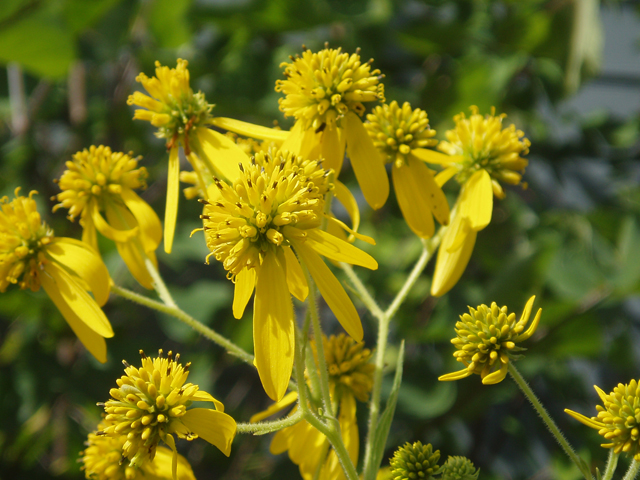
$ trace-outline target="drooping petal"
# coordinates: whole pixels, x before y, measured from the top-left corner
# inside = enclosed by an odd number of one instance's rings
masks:
[[[235,281],[234,292],[233,307],[232,307],[234,318],[241,319],[244,313],[245,308],[253,293],[256,281],[256,268],[244,268],[236,277]]]
[[[422,238],[428,238],[434,235],[435,230],[435,226],[428,197],[422,194],[423,185],[419,183],[420,179],[416,177],[408,165],[403,165],[399,167],[394,165],[392,169],[392,178],[397,200],[404,218],[408,225],[415,234]],[[427,171],[426,176],[431,176]]]
[[[251,123],[224,117],[215,117],[211,120],[211,124],[218,127],[247,137],[263,140],[273,141],[277,143],[282,142],[288,137],[290,132],[285,130],[280,130],[252,124]]]
[[[441,188],[454,176],[458,173],[458,168],[454,166],[445,169],[437,174],[435,177],[436,184]]]
[[[469,219],[470,226],[473,230],[478,231],[484,229],[490,222],[492,214],[493,204],[493,193],[490,174],[486,170],[482,169],[472,175],[463,186],[460,195],[460,214]]]
[[[300,155],[301,150],[305,131],[304,133],[303,123],[300,121],[296,121],[294,125],[288,133],[288,135],[281,147],[282,150],[286,150],[291,152],[296,155]]]
[[[346,394],[342,396],[340,404],[339,424],[340,424],[343,441],[351,459],[355,466],[357,463],[359,448],[359,438],[357,421],[356,416],[356,402],[355,397],[351,394]]]
[[[374,209],[379,209],[385,204],[389,193],[389,183],[386,171],[381,157],[368,134],[359,117],[354,112],[349,111],[344,118],[345,132],[347,143],[347,152],[357,179],[367,203]]]
[[[473,373],[466,368],[465,369],[455,372],[450,373],[443,375],[438,378],[439,381],[453,381],[465,378],[469,376]]]
[[[195,394],[192,395],[192,400],[197,401],[205,401],[214,403],[216,410],[221,411],[219,412],[224,412],[224,405],[219,400],[215,399],[212,395],[207,392],[202,390],[198,390]]]
[[[434,173],[425,165],[413,156],[409,155],[408,162],[408,167],[422,185],[422,194],[427,198],[434,216],[441,225],[448,225],[450,212],[449,206],[446,197],[437,181],[435,180]]]
[[[326,437],[304,420],[291,427],[292,433],[289,438],[288,453],[292,462],[298,465],[303,476],[308,473],[314,473],[321,461],[320,457],[323,451],[322,445],[327,443]]]
[[[254,415],[250,419],[250,423],[253,423],[261,421],[279,412],[293,404],[298,399],[298,394],[295,390],[285,395],[280,401],[275,403],[271,405],[265,410]]]
[[[277,455],[283,453],[288,449],[291,437],[295,428],[291,427],[289,428],[285,428],[276,432],[270,444],[269,450],[273,455]],[[296,406],[291,411],[288,416],[291,416],[296,411],[298,407]]]
[[[293,307],[286,279],[285,266],[281,264],[274,254],[269,252],[265,255],[256,283],[256,292],[254,300],[254,314],[253,323],[255,360],[259,375],[265,391],[269,397],[276,401],[281,400],[286,391],[292,370],[294,354],[294,320]]]
[[[431,287],[431,294],[437,297],[443,295],[451,289],[459,280],[467,265],[474,247],[477,234],[475,230],[469,229],[466,235],[457,238],[462,238],[462,244],[456,249],[450,252],[450,245],[456,240],[455,236],[455,232],[460,231],[456,222],[466,221],[460,216],[456,215],[444,236],[438,252],[437,260]]]
[[[340,132],[340,130],[335,124],[332,128],[328,126],[322,131],[320,142],[320,157],[324,159],[323,166],[324,170],[332,169],[334,170],[336,179],[338,177],[341,170],[344,158],[345,148],[345,140],[346,136]]]
[[[449,164],[458,162],[465,158],[461,156],[453,156],[442,153],[434,150],[421,148],[417,148],[412,150],[411,149],[411,154],[417,158],[421,161],[433,164],[439,164],[445,166]]]
[[[296,121],[293,128],[291,129],[290,134],[281,146],[281,150],[288,150],[296,155],[300,155],[309,159],[317,159],[320,154],[320,142],[321,134],[313,131],[315,130],[309,129],[305,130],[302,121]]]
[[[340,283],[318,254],[305,242],[295,242],[294,246],[298,254],[308,269],[325,301],[343,327],[349,335],[359,342],[363,337],[363,330],[361,321],[353,304]]]
[[[61,237],[57,237],[46,247],[46,254],[54,260],[72,271],[86,282],[94,296],[97,303],[101,306],[105,304],[109,296],[110,286],[110,279],[108,271],[101,258],[91,247],[84,243],[74,239]]]
[[[289,246],[283,247],[286,267],[287,282],[290,293],[300,301],[304,301],[308,295],[309,290],[304,273],[294,253]]]
[[[171,465],[172,479],[177,480],[177,466],[178,454],[177,449],[175,444],[175,440],[171,434],[166,434],[163,439],[167,445],[171,448],[172,454],[172,461]]]
[[[164,237],[164,248],[166,253],[170,254],[172,250],[172,246],[173,242],[177,217],[179,193],[179,151],[177,145],[170,149],[168,168],[167,189],[167,194],[165,214]]]
[[[351,220],[351,228],[353,232],[357,232],[360,224],[360,212],[355,198],[349,189],[341,182],[337,180],[334,180],[334,189],[333,193],[336,198],[343,206],[347,212]],[[349,241],[353,241],[353,238],[349,238]]]
[[[239,164],[247,165],[250,159],[240,147],[230,138],[216,131],[203,127],[196,128],[196,134],[200,144],[204,158],[200,159],[207,164],[211,164],[215,172],[219,172],[221,176],[230,181],[234,181],[240,175]]]
[[[144,472],[144,479],[155,480],[166,479],[167,472],[171,470],[173,459],[173,452],[169,449],[158,445],[153,461],[145,462],[139,469]],[[179,454],[177,456],[177,480],[196,480],[194,474],[190,465],[186,458]]]
[[[114,228],[103,218],[96,205],[95,208],[91,208],[92,219],[95,226],[100,233],[111,240],[121,242],[126,242],[138,235],[139,231],[138,227],[134,227],[126,230],[121,230]],[[90,204],[94,204],[95,200],[91,199]]]
[[[487,375],[481,380],[484,385],[489,385],[496,384],[502,381],[506,376],[508,369],[508,362],[506,363],[502,363],[500,369],[492,373]]]
[[[361,266],[375,271],[378,267],[377,262],[370,255],[349,243],[342,240],[324,231],[317,229],[307,230],[307,239],[305,243],[315,250],[316,252],[333,260]]]
[[[123,188],[121,194],[126,206],[132,213],[140,229],[140,235],[145,251],[155,251],[159,245],[162,238],[162,228],[160,220],[151,206],[140,197],[130,188]]]
[[[99,254],[98,242],[97,237],[97,231],[91,215],[87,208],[83,211],[81,219],[81,223],[83,227],[82,238],[82,242],[90,246],[93,250]]]
[[[187,411],[180,419],[185,426],[200,437],[218,448],[228,457],[231,452],[231,445],[235,436],[237,428],[237,424],[233,418],[227,414],[217,410],[200,408],[194,408]]]

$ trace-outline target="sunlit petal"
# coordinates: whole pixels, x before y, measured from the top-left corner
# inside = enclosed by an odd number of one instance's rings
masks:
[[[435,226],[428,197],[422,194],[424,186],[421,183],[421,179],[415,176],[413,171],[406,165],[399,166],[394,165],[392,168],[392,178],[397,200],[403,215],[408,225],[415,234],[423,238],[428,238],[434,235]],[[426,175],[434,180],[428,172]],[[420,165],[424,166],[424,164],[415,164]]]
[[[212,395],[207,392],[202,390],[199,390],[191,396],[194,401],[205,401],[214,403],[216,410],[221,411],[219,412],[224,412],[224,405],[219,400],[215,399]]]
[[[179,193],[179,151],[176,145],[170,151],[168,167],[167,190],[167,194],[165,214],[164,237],[164,248],[166,253],[171,253],[174,236],[177,217]]]
[[[298,397],[298,393],[296,391],[292,391],[285,395],[280,401],[275,403],[271,405],[265,410],[254,415],[250,418],[250,422],[253,423],[261,421],[279,412],[295,403]]]
[[[93,222],[98,231],[106,237],[114,241],[124,242],[128,241],[138,235],[139,231],[138,226],[128,229],[121,230],[114,228],[110,225],[107,222],[102,216],[97,207],[93,208],[90,208],[90,210]],[[90,203],[95,203],[93,199]]]
[[[320,145],[320,157],[324,159],[323,166],[326,170],[333,169],[335,173],[335,177],[339,176],[343,164],[345,149],[345,140],[346,136],[338,127],[334,125],[333,128],[327,126],[321,134]]]
[[[249,163],[249,158],[246,154],[231,138],[213,130],[203,127],[196,129],[196,133],[204,154],[206,158],[200,159],[204,162],[210,161],[217,172],[223,177],[231,181],[235,180],[238,176],[240,172],[238,165],[241,164],[245,165]]]
[[[484,229],[490,222],[492,214],[493,204],[493,193],[490,176],[486,170],[482,169],[472,175],[463,186],[460,195],[460,214],[469,219],[471,228],[476,231]]]
[[[211,124],[215,126],[244,136],[257,139],[278,142],[282,142],[286,140],[290,132],[285,130],[280,130],[252,124],[251,123],[224,117],[215,117],[211,120]]]
[[[431,287],[431,294],[434,296],[442,296],[452,288],[460,278],[466,267],[473,251],[477,234],[475,230],[470,230],[462,238],[463,242],[457,249],[450,251],[449,245],[456,240],[455,234],[459,229],[457,223],[465,220],[456,215],[444,236],[438,252],[437,260]]]
[[[340,262],[345,262],[354,265],[358,265],[375,271],[378,267],[377,262],[370,255],[349,243],[342,240],[324,231],[317,229],[308,231],[307,239],[305,243],[312,248],[318,253],[331,259]]]
[[[128,188],[122,188],[121,195],[127,207],[133,215],[140,229],[141,235],[140,235],[145,251],[155,251],[160,243],[162,236],[162,228],[160,220],[155,212],[148,203],[143,200],[132,190]]]
[[[335,180],[334,183],[334,195],[339,202],[343,205],[351,220],[351,229],[355,232],[357,232],[360,224],[360,212],[355,198],[351,192],[342,182]]]
[[[283,247],[286,267],[287,282],[290,293],[300,301],[304,301],[308,295],[309,289],[302,269],[294,253],[289,246]]]
[[[446,166],[451,163],[454,163],[465,158],[460,156],[453,156],[449,155],[429,149],[418,148],[411,150],[411,154],[420,160],[424,162]]]
[[[245,268],[236,276],[234,289],[233,310],[234,318],[241,319],[244,313],[245,308],[253,293],[256,280],[256,270],[252,268]]]
[[[228,415],[218,410],[199,408],[194,408],[187,411],[181,418],[181,422],[188,428],[200,437],[218,448],[228,457],[231,452],[231,446],[237,430],[237,425],[234,419]]]

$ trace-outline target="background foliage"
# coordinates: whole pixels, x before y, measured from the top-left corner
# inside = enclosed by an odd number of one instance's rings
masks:
[[[137,88],[134,78],[141,70],[151,75],[155,59],[174,67],[177,56],[189,59],[192,85],[216,105],[213,114],[290,127],[278,110],[274,83],[281,75],[279,64],[305,44],[317,50],[326,41],[351,53],[357,47],[385,74],[386,98],[425,109],[440,137],[452,124],[452,116],[476,103],[484,113],[493,105],[526,132],[532,143],[526,190],[510,189],[505,201],[495,203],[494,221],[480,234],[471,262],[458,286],[440,300],[429,297],[429,267],[392,324],[392,342],[407,341],[403,383],[385,457],[405,441],[429,442],[446,455],[466,455],[482,469],[480,478],[574,479],[580,477],[511,382],[484,387],[476,377],[453,383],[437,383],[437,376],[457,368],[449,341],[456,319],[468,306],[495,301],[519,313],[532,293],[544,310],[541,325],[518,366],[578,450],[602,468],[606,455],[596,434],[561,412],[565,407],[593,415],[596,398],[593,383],[610,392],[615,384],[637,378],[640,361],[640,112],[622,116],[604,111],[582,116],[562,107],[599,68],[602,43],[598,0],[307,0],[3,0],[0,15],[0,195],[11,195],[15,186],[38,190],[42,213],[58,235],[80,237],[80,226],[67,222],[62,211],[51,215],[49,197],[59,192],[51,179],[59,177],[71,154],[94,143],[143,155],[151,186],[143,195],[163,218],[167,153],[146,122],[134,122],[125,98]],[[104,308],[115,329],[115,338],[108,341],[109,361],[103,366],[88,356],[46,295],[11,289],[0,295],[0,479],[83,478],[75,458],[100,417],[96,401],[104,401],[122,370],[120,359],[136,361],[138,350],[172,349],[193,363],[191,380],[220,398],[233,416],[242,422],[269,403],[254,372],[180,324],[115,297]],[[219,264],[203,265],[207,251],[201,236],[188,237],[198,225],[199,203],[182,201],[173,255],[159,254],[161,269],[179,306],[250,351],[252,345],[250,312],[238,322],[231,315],[232,288]],[[383,305],[393,297],[420,252],[420,244],[404,223],[393,198],[381,211],[373,212],[362,202],[365,233],[375,236],[378,246],[369,250],[381,265],[377,272],[361,272]],[[199,479],[297,478],[297,468],[285,457],[268,454],[268,437],[238,437],[229,460],[205,442],[180,443]],[[139,290],[110,242],[105,241],[106,261],[116,283]],[[365,340],[374,343],[375,323],[364,314]],[[637,4],[604,5],[631,14]],[[328,319],[326,332],[339,330],[334,319]],[[392,351],[387,365],[395,365]]]

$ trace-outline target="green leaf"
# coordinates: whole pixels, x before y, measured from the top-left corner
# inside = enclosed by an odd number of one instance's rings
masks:
[[[186,20],[186,15],[191,5],[191,0],[155,0],[151,6],[149,14],[149,24],[160,46],[167,48],[174,48],[188,42],[192,36]]]

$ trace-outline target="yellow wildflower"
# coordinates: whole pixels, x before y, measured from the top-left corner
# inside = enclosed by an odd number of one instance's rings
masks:
[[[381,153],[386,163],[392,163],[392,179],[399,206],[407,223],[416,235],[425,238],[433,236],[435,228],[433,216],[444,226],[449,223],[449,207],[445,196],[434,177],[435,173],[427,167],[418,156],[425,148],[437,145],[437,140],[433,139],[436,133],[430,126],[426,112],[417,108],[413,110],[407,101],[400,108],[394,100],[390,105],[377,106],[367,117],[368,122],[364,124],[375,145]]]
[[[337,336],[323,337],[323,341],[329,375],[329,382],[333,403],[339,405],[338,416],[343,441],[353,463],[357,465],[359,446],[359,435],[356,417],[356,399],[366,402],[372,388],[374,365],[370,363],[372,352],[343,333]],[[316,479],[321,480],[338,480],[346,478],[336,455],[325,436],[303,419],[294,425],[280,430],[275,434],[270,446],[270,453],[275,454],[287,452],[292,462],[299,466],[301,476],[306,480]],[[280,411],[294,403],[298,397],[297,392],[291,392],[279,402],[273,405],[265,411],[253,416],[251,422],[259,421]],[[288,415],[294,414],[298,407],[296,406]]]
[[[457,337],[450,341],[457,348],[453,356],[467,367],[462,370],[439,377],[440,381],[458,380],[474,374],[480,374],[483,384],[495,384],[500,382],[506,377],[509,361],[514,361],[522,357],[518,353],[527,349],[515,345],[527,339],[536,331],[541,315],[541,309],[539,309],[532,323],[525,332],[524,329],[529,320],[535,296],[532,296],[526,304],[520,320],[516,321],[515,313],[508,314],[507,306],[499,308],[494,301],[489,308],[483,304],[474,309],[469,306],[469,314],[462,314],[455,328]]]
[[[138,160],[142,157],[133,158],[131,153],[112,152],[110,148],[101,145],[91,147],[73,155],[72,160],[66,162],[66,169],[58,182],[62,192],[51,199],[59,202],[53,209],[65,208],[69,209],[68,218],[72,221],[79,216],[83,231],[82,240],[91,246],[99,253],[96,230],[115,242],[121,256],[132,274],[140,284],[149,289],[153,288],[151,277],[145,265],[145,257],[150,259],[157,267],[155,252],[162,237],[160,221],[154,210],[133,191],[137,188],[146,188],[147,170],[143,167],[137,168]],[[105,212],[107,219],[102,216],[101,212]]]
[[[254,315],[253,322],[256,365],[266,393],[274,400],[280,400],[285,392],[291,375],[294,353],[294,315],[291,294],[302,301],[308,295],[308,286],[296,254],[309,271],[326,302],[347,332],[357,340],[362,340],[363,332],[359,316],[342,286],[318,254],[334,260],[376,269],[378,264],[372,257],[350,244],[320,229],[324,214],[324,196],[333,186],[328,180],[329,174],[318,161],[305,160],[284,150],[270,153],[258,152],[248,166],[242,168],[242,175],[230,185],[215,178],[216,192],[211,191],[210,200],[206,201],[203,214],[205,239],[212,256],[223,263],[229,279],[235,283],[233,315],[240,319],[255,287]],[[334,218],[326,217],[329,222],[338,223]]]
[[[127,440],[126,436],[112,437],[98,434],[94,432],[88,434],[87,448],[80,453],[83,465],[81,469],[85,472],[85,478],[89,480],[172,480],[172,465],[173,451],[164,447],[157,447],[155,458],[144,463],[138,468],[130,466],[127,462],[122,462],[122,447]],[[189,463],[182,455],[178,455],[177,468],[177,480],[196,480]],[[101,421],[96,430],[102,432],[108,425]]]
[[[434,452],[431,444],[424,445],[419,441],[412,444],[408,442],[403,446],[398,448],[394,453],[394,457],[390,460],[391,474],[390,478],[393,480],[411,480],[415,479],[434,480],[434,475],[438,475],[442,469],[438,464],[440,457],[440,450]]]
[[[597,404],[596,408],[598,412],[597,417],[589,417],[565,408],[565,412],[587,426],[596,429],[608,442],[600,445],[605,448],[612,448],[615,454],[623,452],[633,457],[636,461],[640,461],[640,381],[632,380],[627,384],[618,384],[611,393],[607,394],[597,386],[593,386],[603,403],[603,407]]]
[[[75,239],[54,236],[54,232],[42,221],[33,196],[37,192],[31,191],[28,197],[18,195],[20,188],[15,189],[15,198],[11,201],[6,197],[0,198],[0,292],[5,292],[9,284],[18,284],[21,289],[30,289],[35,292],[42,286],[85,347],[102,363],[106,362],[106,343],[103,339],[113,337],[113,329],[100,307],[106,303],[110,288],[110,278],[104,263],[91,247]],[[87,290],[93,293],[93,298],[88,294]]]
[[[105,420],[106,426],[96,434],[126,439],[122,446],[122,456],[129,460],[129,467],[140,467],[155,457],[157,445],[160,440],[167,444],[173,452],[172,470],[174,480],[176,479],[178,458],[173,435],[190,441],[200,437],[220,449],[228,457],[236,430],[236,422],[228,415],[224,413],[224,406],[207,392],[199,390],[199,386],[186,382],[189,372],[190,362],[183,367],[179,362],[179,354],[173,359],[170,351],[165,359],[161,349],[157,358],[149,358],[141,350],[142,368],[137,368],[124,361],[126,374],[117,380],[118,387],[110,390],[111,399],[102,405],[107,413]],[[200,408],[186,409],[195,401],[213,402],[215,409]]]
[[[522,177],[521,173],[529,162],[521,156],[529,152],[530,141],[513,125],[502,129],[502,121],[507,115],[495,115],[495,109],[485,117],[480,115],[477,107],[471,106],[472,115],[468,118],[462,113],[454,117],[457,127],[446,132],[447,141],[440,142],[437,147],[445,154],[426,149],[412,153],[424,161],[442,165],[446,169],[438,175],[440,185],[453,176],[462,186],[451,223],[444,236],[438,254],[431,290],[432,295],[441,296],[452,288],[458,281],[465,269],[474,247],[477,233],[488,225],[492,217],[493,197],[503,198],[505,194],[500,182],[516,185],[520,183]]]
[[[156,76],[149,78],[143,72],[135,79],[143,85],[150,96],[137,92],[128,97],[128,104],[143,107],[135,111],[134,119],[146,120],[158,128],[156,135],[161,138],[165,138],[169,156],[167,196],[164,233],[166,253],[171,253],[177,215],[179,191],[179,147],[182,146],[184,152],[196,173],[201,191],[205,191],[208,184],[205,178],[216,176],[233,180],[238,176],[238,164],[248,162],[248,157],[228,137],[206,127],[212,123],[211,111],[214,105],[208,104],[202,92],[194,93],[190,86],[187,60],[178,59],[176,69],[171,69],[156,62]]]
[[[340,48],[330,49],[326,47],[316,54],[305,48],[301,56],[291,57],[291,63],[282,63],[286,79],[276,81],[276,91],[284,93],[286,97],[279,100],[281,110],[287,116],[294,116],[296,122],[282,148],[311,159],[323,158],[327,168],[335,171],[336,177],[340,173],[344,157],[345,147],[365,199],[375,209],[381,208],[386,201],[389,191],[388,180],[382,160],[367,133],[360,118],[366,112],[363,102],[384,101],[384,91],[379,70],[371,70],[372,60],[362,64],[358,50],[353,54],[342,53]]]

